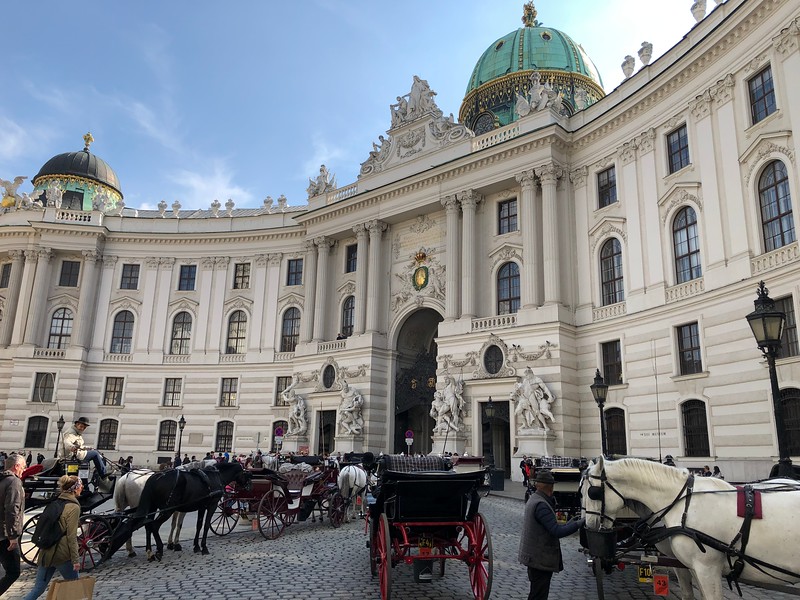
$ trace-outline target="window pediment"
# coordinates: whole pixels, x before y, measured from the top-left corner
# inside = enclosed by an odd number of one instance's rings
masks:
[[[252,313],[252,307],[253,301],[250,299],[243,296],[236,296],[229,299],[223,305],[225,314],[226,314],[234,310],[243,310],[249,313]]]
[[[702,214],[703,206],[701,198],[701,184],[697,182],[674,183],[663,196],[658,200],[660,218],[662,225],[666,223],[669,216],[678,207],[690,203]]]
[[[283,312],[287,308],[293,306],[303,310],[304,304],[304,299],[303,297],[293,293],[289,293],[280,297],[278,301],[279,312]]]
[[[78,307],[78,298],[75,297],[69,294],[59,294],[48,299],[48,304],[51,311],[57,307],[63,307],[70,308],[76,314]]]
[[[615,234],[621,237],[623,241],[627,242],[626,219],[620,217],[606,216],[589,230],[589,235],[591,242],[592,253],[600,241],[607,238],[610,235]]]
[[[489,256],[492,260],[492,271],[496,268],[499,263],[511,260],[515,260],[522,264],[524,263],[522,256],[523,254],[523,249],[522,245],[516,244],[506,243],[489,252]]]
[[[745,175],[745,184],[748,186],[755,170],[763,163],[766,158],[789,159],[792,165],[795,165],[795,154],[791,144],[791,132],[784,130],[771,133],[765,133],[759,136],[742,154],[739,158],[740,164]]]
[[[130,296],[124,296],[114,300],[109,303],[110,311],[112,314],[120,310],[133,310],[138,314],[140,311],[142,304],[141,300]]]
[[[168,309],[168,314],[176,314],[183,311],[189,312],[196,319],[199,308],[199,302],[193,300],[188,298],[181,298],[181,299],[171,302]]]

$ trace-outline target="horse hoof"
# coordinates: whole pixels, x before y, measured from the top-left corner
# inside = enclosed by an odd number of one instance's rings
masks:
[[[173,550],[177,552],[183,551],[182,550],[182,546],[179,544],[174,544]]]
[[[155,555],[150,555],[147,559],[148,562],[154,562],[156,559]]]
[[[157,552],[155,556],[160,563],[163,557],[163,553],[161,552]]]
[[[132,551],[128,553],[128,557],[131,558],[136,557],[137,555],[135,551]]]
[[[208,549],[207,548],[203,548],[202,550],[202,554],[205,555],[209,555],[210,553]]]
[[[169,550],[174,550],[174,544],[172,543],[168,543],[167,548]]]
[[[194,546],[193,550],[195,554],[196,553],[200,553],[201,549],[200,550],[199,546]]]

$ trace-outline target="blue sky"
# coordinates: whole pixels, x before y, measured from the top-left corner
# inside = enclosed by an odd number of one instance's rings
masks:
[[[83,133],[91,131],[96,140],[91,149],[116,169],[128,207],[153,208],[163,198],[170,204],[177,198],[185,208],[207,208],[212,200],[233,198],[238,208],[260,206],[266,196],[286,195],[290,205],[305,205],[308,181],[324,162],[342,186],[353,182],[375,139],[390,126],[389,103],[409,90],[415,73],[428,81],[443,112],[457,115],[473,65],[492,41],[521,26],[522,0],[409,0],[404,3],[369,0],[241,0],[236,2],[139,0],[126,2],[37,0],[4,3],[4,31],[0,67],[4,82],[0,103],[0,178],[33,177],[44,162],[57,153],[81,150]],[[654,43],[654,59],[678,42],[694,26],[690,0],[538,0],[536,6],[540,22],[569,34],[594,60],[609,92],[623,80],[620,64],[627,53],[635,56],[643,40]],[[28,181],[19,191],[31,189]]]

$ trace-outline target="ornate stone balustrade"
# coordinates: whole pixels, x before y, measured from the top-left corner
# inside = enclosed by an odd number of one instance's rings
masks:
[[[472,150],[475,151],[490,147],[510,139],[517,137],[519,134],[519,127],[517,123],[513,123],[504,127],[495,130],[483,135],[473,138],[472,145]]]
[[[289,362],[293,360],[295,353],[293,352],[276,352],[274,362]]]
[[[625,302],[618,303],[593,309],[593,321],[599,321],[614,317],[625,315],[627,311]]]
[[[133,362],[133,354],[108,353],[104,353],[104,362]]]
[[[341,187],[327,194],[326,199],[326,204],[330,204],[350,197],[358,193],[358,184],[354,183],[347,186]]]
[[[509,314],[490,317],[473,319],[471,323],[471,332],[494,330],[508,328],[516,325],[517,319],[516,314]]]
[[[190,363],[190,355],[165,355],[163,358],[163,364],[175,364]]]
[[[346,349],[346,340],[336,340],[328,342],[322,342],[318,344],[317,350],[317,354],[321,354]]]
[[[35,348],[33,354],[33,358],[38,358],[55,359],[64,358],[66,351],[63,349],[37,348]]]
[[[246,354],[224,354],[220,356],[220,363],[245,363]]]
[[[800,249],[797,242],[795,242],[778,249],[751,259],[751,271],[754,276],[779,267],[797,260],[800,256]]]
[[[81,211],[61,209],[56,209],[55,220],[60,221],[82,223],[100,225],[102,220],[102,213],[96,212]],[[94,215],[96,215],[97,219],[93,219]]]
[[[670,303],[702,293],[704,290],[704,282],[703,278],[699,278],[667,288],[665,292],[665,297],[666,303]]]

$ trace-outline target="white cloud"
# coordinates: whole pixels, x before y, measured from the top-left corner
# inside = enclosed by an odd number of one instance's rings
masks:
[[[51,143],[52,135],[49,129],[39,126],[25,126],[0,114],[0,160],[11,162],[16,161],[24,157],[46,154]]]
[[[325,164],[331,172],[335,173],[335,169],[337,161],[341,163],[349,160],[347,151],[340,146],[335,146],[327,142],[320,133],[314,133],[311,143],[313,148],[312,156],[302,164],[303,173],[299,176],[311,178],[315,177],[318,173],[320,165]]]
[[[214,161],[210,169],[201,172],[184,169],[179,169],[170,178],[173,182],[182,188],[177,198],[166,199],[170,205],[176,199],[180,201],[183,209],[207,209],[215,198],[224,204],[229,198],[233,200],[238,208],[250,206],[254,198],[251,192],[232,183],[232,175],[222,161]]]

